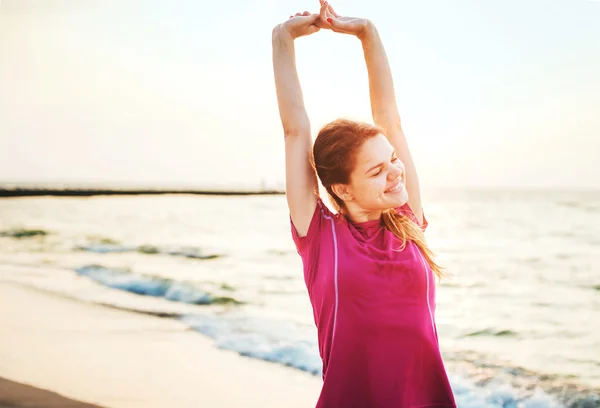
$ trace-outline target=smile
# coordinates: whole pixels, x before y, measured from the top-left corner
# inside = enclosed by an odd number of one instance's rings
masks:
[[[387,190],[385,190],[385,193],[395,192],[401,190],[403,186],[403,185],[401,181],[402,180],[398,180],[395,185],[391,188]]]

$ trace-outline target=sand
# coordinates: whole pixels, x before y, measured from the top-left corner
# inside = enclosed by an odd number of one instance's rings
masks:
[[[99,406],[85,403],[66,398],[56,393],[34,387],[29,385],[17,383],[0,377],[0,408],[36,407],[71,408],[99,408]]]
[[[22,396],[9,386],[18,387],[9,381],[0,381],[0,406],[72,406],[68,405],[41,405],[27,404],[27,398],[35,398],[36,387],[56,393],[70,399],[115,408],[152,407],[311,407],[315,406],[322,383],[320,378],[283,366],[240,356],[233,352],[216,349],[210,339],[188,329],[178,321],[118,310],[64,298],[13,283],[0,282],[0,377],[32,386],[19,389]],[[73,407],[80,406],[76,401],[70,401]],[[14,400],[8,400],[9,393]]]

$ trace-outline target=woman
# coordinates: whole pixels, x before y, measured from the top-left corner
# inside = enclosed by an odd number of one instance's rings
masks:
[[[285,136],[286,166],[286,195],[290,213],[292,235],[304,266],[304,275],[318,330],[319,351],[323,362],[323,385],[317,408],[361,407],[401,408],[456,407],[440,353],[434,319],[435,301],[434,273],[440,278],[441,272],[425,242],[423,233],[427,225],[422,208],[417,174],[403,133],[395,99],[392,77],[384,49],[374,25],[366,19],[340,17],[327,2],[322,2],[319,14],[299,13],[273,29],[273,62],[279,109]],[[361,41],[367,66],[373,119],[376,126],[345,120],[336,120],[321,129],[312,148],[309,120],[304,105],[295,63],[294,42],[296,38],[314,33],[326,29],[355,36]],[[338,213],[331,213],[318,195],[317,175],[327,191]]]

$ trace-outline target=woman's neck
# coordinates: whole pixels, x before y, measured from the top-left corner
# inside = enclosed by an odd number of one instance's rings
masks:
[[[341,209],[341,213],[350,221],[355,224],[359,224],[365,222],[372,221],[380,219],[382,215],[382,211],[371,211],[365,210],[352,203],[348,203],[345,208]]]

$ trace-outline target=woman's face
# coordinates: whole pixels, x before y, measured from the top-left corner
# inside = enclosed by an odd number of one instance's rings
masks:
[[[405,166],[396,156],[394,149],[387,139],[382,133],[367,140],[363,145],[358,153],[356,165],[350,176],[350,182],[348,190],[358,206],[367,211],[381,211],[401,206],[408,201],[408,195],[405,185]]]

